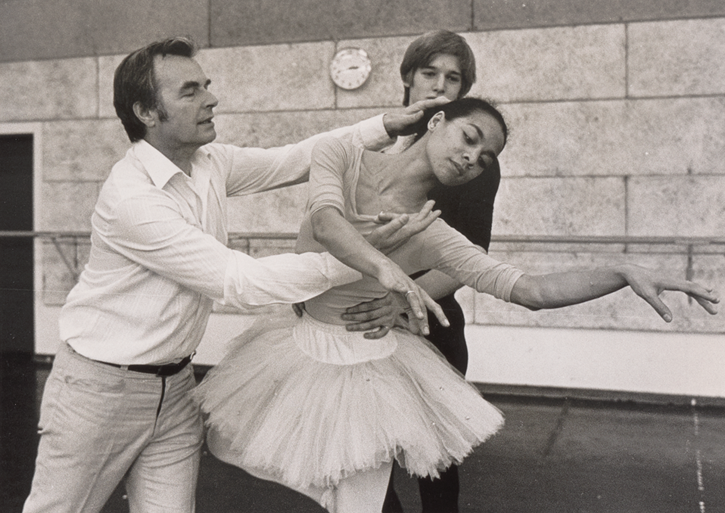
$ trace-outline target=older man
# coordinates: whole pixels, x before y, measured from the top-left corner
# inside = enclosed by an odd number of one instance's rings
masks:
[[[115,71],[113,103],[133,146],[113,168],[102,189],[93,216],[90,260],[60,314],[61,344],[43,394],[40,421],[40,441],[32,489],[25,505],[24,512],[99,512],[117,485],[125,477],[131,512],[193,512],[202,433],[202,419],[186,393],[196,384],[190,361],[201,339],[214,301],[242,309],[259,305],[303,301],[334,286],[359,279],[359,275],[327,254],[281,255],[256,260],[226,247],[227,196],[244,195],[306,181],[316,136],[295,145],[271,149],[242,148],[212,143],[216,136],[212,112],[218,101],[209,89],[210,81],[194,58],[196,46],[186,38],[173,38],[148,45],[128,55]],[[340,137],[352,137],[371,149],[390,143],[390,137],[417,118],[425,104],[396,115],[388,114],[331,132]],[[383,246],[392,246],[428,225],[436,217],[429,210],[411,218],[399,218],[379,229],[374,237]],[[420,317],[432,303],[424,292],[407,295]]]

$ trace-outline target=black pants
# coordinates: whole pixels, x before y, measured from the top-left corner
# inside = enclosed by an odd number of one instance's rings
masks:
[[[430,335],[426,338],[436,346],[450,363],[460,372],[465,375],[468,362],[468,353],[464,334],[465,322],[462,310],[452,294],[436,302],[442,307],[450,323],[450,328],[445,328],[439,323],[433,314],[429,313]],[[443,472],[438,479],[422,478],[418,479],[423,513],[458,513],[459,484],[458,467],[453,465]],[[392,472],[390,482],[383,508],[383,513],[398,513],[403,511],[402,505],[394,489]]]

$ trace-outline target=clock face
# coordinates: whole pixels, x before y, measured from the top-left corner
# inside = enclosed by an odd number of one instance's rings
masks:
[[[351,90],[355,89],[363,85],[366,81],[371,71],[371,62],[367,54],[364,50],[356,48],[347,48],[341,50],[336,53],[330,65],[331,78],[336,85],[342,89]]]

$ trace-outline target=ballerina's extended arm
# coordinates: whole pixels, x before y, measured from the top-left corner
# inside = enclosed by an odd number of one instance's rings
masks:
[[[511,293],[511,301],[534,310],[556,308],[582,303],[611,293],[628,286],[654,308],[666,322],[672,321],[672,313],[659,297],[660,293],[666,290],[683,292],[693,298],[709,313],[713,315],[717,313],[716,304],[720,302],[718,295],[711,289],[707,289],[700,285],[686,280],[660,276],[647,269],[632,264],[625,264],[589,270],[547,274],[543,275],[523,275],[516,283]]]

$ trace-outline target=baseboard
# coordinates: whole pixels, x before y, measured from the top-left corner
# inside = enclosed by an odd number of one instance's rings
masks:
[[[565,399],[587,401],[683,406],[687,407],[696,406],[700,407],[725,408],[725,398],[721,397],[697,396],[613,390],[551,387],[503,384],[475,383],[485,396],[499,396],[528,398]]]
[[[474,383],[485,396],[492,397],[531,399],[572,400],[605,403],[628,403],[648,405],[669,405],[685,407],[695,406],[710,408],[725,408],[725,397],[696,396],[599,389],[567,388],[521,385],[485,383]],[[53,355],[35,355],[34,360],[39,367],[49,369],[53,359]],[[209,365],[194,365],[196,377],[200,379],[213,367]]]

